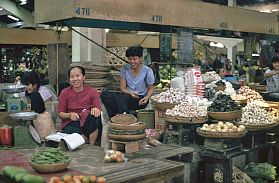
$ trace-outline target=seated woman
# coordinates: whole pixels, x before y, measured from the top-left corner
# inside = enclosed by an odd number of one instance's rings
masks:
[[[103,103],[107,111],[110,118],[117,114],[128,113],[132,110],[143,109],[147,106],[150,98],[154,91],[154,81],[155,83],[154,75],[152,69],[147,66],[142,64],[143,58],[143,48],[140,46],[132,46],[126,50],[126,56],[128,59],[129,63],[122,68],[120,72],[120,84],[121,92],[114,92],[106,91],[102,92],[101,97]]]
[[[279,57],[273,57],[271,63],[270,67],[264,74],[265,79],[266,77],[267,89],[270,91],[274,93],[279,93]]]
[[[42,113],[46,110],[45,106],[45,102],[47,102],[56,101],[57,99],[56,95],[49,89],[46,87],[40,85],[40,78],[37,73],[36,73],[32,71],[30,72],[25,72],[21,78],[21,83],[27,86],[26,87],[25,95],[31,102],[31,110],[32,110],[38,113]]]
[[[101,110],[100,99],[96,89],[89,86],[84,85],[85,75],[85,69],[80,66],[75,66],[69,69],[68,74],[70,82],[70,86],[62,90],[59,99],[58,114],[62,121],[62,131],[65,133],[78,133],[82,135],[89,143],[95,145],[100,139],[102,131]]]

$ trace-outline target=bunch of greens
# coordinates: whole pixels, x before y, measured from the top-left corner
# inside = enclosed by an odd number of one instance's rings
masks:
[[[70,157],[64,152],[58,148],[48,148],[44,149],[34,153],[33,154],[30,160],[32,163],[39,164],[45,164],[62,163],[68,162],[70,161]]]
[[[276,167],[267,163],[250,163],[244,168],[244,172],[249,176],[256,182],[260,182],[262,183],[270,181],[274,181],[276,178],[277,173],[276,172]]]

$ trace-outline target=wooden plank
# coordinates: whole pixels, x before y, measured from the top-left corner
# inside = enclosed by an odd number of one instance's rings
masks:
[[[103,175],[106,179],[107,182],[112,182],[116,183],[125,182],[135,182],[143,180],[147,180],[156,177],[161,177],[175,175],[182,175],[183,173],[184,165],[181,163],[174,162],[164,160],[166,161],[157,161],[153,163],[143,164],[145,165],[139,165],[138,167],[132,168],[126,171],[117,172],[113,173],[110,173],[106,175]]]
[[[65,19],[72,20],[72,23],[80,26],[91,27],[110,26],[102,28],[110,28],[115,26],[113,22],[118,22],[119,30],[123,24],[129,22],[131,25],[135,23],[164,26],[172,25],[173,26],[188,27],[202,29],[210,29],[225,30],[245,32],[252,32],[279,35],[278,27],[277,14],[273,13],[268,14],[246,9],[235,7],[231,7],[197,1],[189,0],[182,1],[180,0],[174,0],[171,2],[168,0],[155,0],[151,1],[147,0],[143,0],[139,1],[135,0],[124,0],[113,2],[110,0],[62,0],[58,1],[54,0],[50,0],[46,1],[42,0],[35,1],[35,18],[36,23],[46,23],[58,21]],[[103,22],[99,20],[110,21],[112,23]],[[138,24],[137,28],[142,28]]]
[[[173,157],[178,155],[192,153],[196,151],[198,151],[191,147],[184,147],[173,145],[161,145],[151,149],[145,149],[127,156],[127,157],[132,159],[135,158],[143,157],[150,158],[159,159],[163,159]]]

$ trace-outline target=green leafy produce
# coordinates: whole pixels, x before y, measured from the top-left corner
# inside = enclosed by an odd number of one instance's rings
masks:
[[[239,110],[241,109],[241,106],[236,103],[230,96],[225,94],[219,93],[213,101],[213,103],[208,107],[208,111],[215,112],[227,112]]]
[[[57,148],[48,148],[34,153],[33,154],[30,160],[32,163],[37,164],[46,164],[61,163],[68,162],[70,161],[70,157],[66,154],[61,149]]]
[[[244,172],[248,174],[247,175],[256,180],[257,179],[261,179],[269,181],[274,181],[276,178],[277,173],[276,172],[276,167],[267,163],[250,163],[244,168]]]

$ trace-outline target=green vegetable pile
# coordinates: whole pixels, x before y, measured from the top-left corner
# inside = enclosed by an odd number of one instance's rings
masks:
[[[250,163],[244,168],[244,172],[256,182],[260,182],[263,183],[271,181],[274,181],[276,178],[277,173],[276,172],[276,167],[267,163]]]
[[[230,96],[225,94],[219,93],[213,101],[213,103],[208,107],[208,111],[215,112],[228,112],[232,111],[241,110],[241,106],[236,103]]]
[[[35,175],[28,173],[26,169],[20,167],[12,166],[4,166],[2,170],[2,172],[6,179],[10,180],[10,182],[23,183],[45,183],[45,181],[43,177]]]
[[[166,65],[162,68],[161,68],[159,72],[160,74],[160,78],[162,79],[169,80],[173,79],[176,75],[176,69],[170,65],[168,64]]]
[[[71,161],[70,157],[66,154],[61,149],[57,148],[47,148],[45,149],[44,149],[34,153],[33,154],[30,160],[32,163],[37,164],[45,164],[62,163]]]

